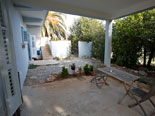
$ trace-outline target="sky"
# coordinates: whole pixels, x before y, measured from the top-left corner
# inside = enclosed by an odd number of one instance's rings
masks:
[[[65,22],[67,27],[67,35],[71,34],[70,33],[70,27],[73,25],[74,21],[75,20],[76,20],[82,16],[77,15],[65,14],[66,16]],[[105,21],[103,21],[103,24],[105,24]]]
[[[81,17],[82,16],[74,15],[66,14],[66,18],[65,21],[67,28],[67,35],[71,34],[70,33],[70,27],[73,25],[74,21],[75,20]]]
[[[76,20],[82,16],[77,15],[66,14],[66,13],[64,13],[65,14],[64,20],[66,24],[66,27],[67,27],[66,32],[67,32],[67,38],[71,33],[70,33],[70,27],[72,26],[75,20]],[[105,24],[105,21],[102,21],[104,25]],[[52,11],[53,12],[53,11]],[[101,21],[101,20],[100,20]]]

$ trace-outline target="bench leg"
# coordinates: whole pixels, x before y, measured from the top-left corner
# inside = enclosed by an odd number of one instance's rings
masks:
[[[134,101],[138,102],[132,105],[128,105],[130,109],[131,108],[137,105],[139,105],[145,116],[147,116],[147,115],[144,109],[140,103],[142,102],[139,102],[135,96],[133,94],[132,97],[136,100]]]
[[[107,81],[108,77],[103,77],[104,84],[108,86],[110,85],[107,83]]]
[[[154,103],[151,99],[150,97],[149,100],[154,107],[155,109],[155,104]]]
[[[107,78],[103,77],[94,76],[96,77],[92,78],[90,82],[92,83],[95,82],[97,87],[100,88],[104,85],[103,84],[107,85],[108,86],[110,85],[106,82],[107,80]]]

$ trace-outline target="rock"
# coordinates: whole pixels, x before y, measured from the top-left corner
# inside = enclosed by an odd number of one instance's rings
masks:
[[[132,72],[137,73],[139,72],[135,70]]]
[[[54,75],[49,75],[49,76],[46,80],[46,82],[53,82],[55,80],[56,76]]]
[[[36,76],[32,76],[32,77],[29,78],[31,79],[37,79],[37,77]]]
[[[139,74],[143,76],[147,76],[148,75],[145,71],[141,70],[140,69]]]
[[[40,80],[39,83],[42,84],[46,82],[44,80]]]

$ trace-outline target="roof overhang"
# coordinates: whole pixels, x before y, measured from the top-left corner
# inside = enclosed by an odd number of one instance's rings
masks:
[[[66,13],[78,15],[90,17],[101,19],[114,19],[122,17],[139,12],[147,9],[151,9],[155,7],[155,0],[36,0],[12,0],[16,3],[19,3],[25,5],[33,7],[40,9],[40,8],[43,9],[56,11]]]
[[[48,12],[47,10],[34,7],[32,7],[29,5],[25,5],[17,3],[14,3],[14,6],[18,11],[21,15],[23,19],[24,24],[29,28],[37,28],[42,26],[42,24],[43,24]]]

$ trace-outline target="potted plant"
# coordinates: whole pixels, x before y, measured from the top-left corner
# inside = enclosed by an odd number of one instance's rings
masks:
[[[82,75],[82,68],[80,66],[79,69],[78,68],[80,76]]]
[[[83,69],[85,74],[86,75],[90,75],[90,71],[88,63],[87,65],[86,63]]]
[[[61,77],[63,78],[67,78],[69,75],[68,69],[64,67],[62,67]]]
[[[93,65],[89,65],[90,75],[93,76],[94,76]]]
[[[75,71],[76,67],[74,62],[71,66],[71,69],[75,75]]]

